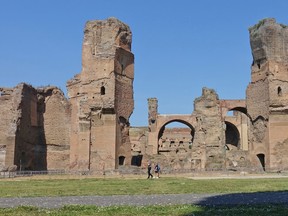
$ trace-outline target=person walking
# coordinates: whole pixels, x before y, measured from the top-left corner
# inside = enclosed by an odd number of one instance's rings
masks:
[[[148,178],[147,179],[151,178],[149,177],[153,178],[153,176],[151,172],[152,166],[151,168],[151,164],[149,161],[148,166]]]
[[[157,163],[155,166],[154,171],[157,175],[157,178],[159,178],[160,169],[160,165]]]

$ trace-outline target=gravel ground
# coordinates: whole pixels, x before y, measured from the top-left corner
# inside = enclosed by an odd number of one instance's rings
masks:
[[[235,205],[246,204],[250,205],[255,204],[288,204],[288,192],[261,192],[257,193],[250,193],[228,194],[186,194],[154,195],[126,195],[104,196],[77,196],[55,197],[45,197],[23,198],[0,198],[0,207],[2,208],[22,206],[34,206],[42,208],[59,208],[66,205],[95,205],[100,206],[123,205],[141,206],[148,205],[158,205],[181,204],[192,204],[204,206],[205,205],[211,205],[215,206],[220,205]]]

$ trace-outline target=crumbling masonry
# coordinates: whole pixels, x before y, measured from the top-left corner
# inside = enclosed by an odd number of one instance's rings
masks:
[[[58,87],[35,88],[23,82],[14,88],[0,88],[0,170],[7,170],[45,170],[60,170],[101,171],[144,168],[148,161],[159,162],[165,171],[174,170],[261,170],[278,171],[288,169],[288,28],[281,24],[277,24],[274,19],[265,19],[249,29],[253,61],[251,68],[251,81],[247,87],[246,100],[220,100],[213,89],[203,88],[202,95],[194,100],[194,112],[186,115],[162,115],[158,113],[158,98],[148,98],[148,127],[130,127],[129,120],[134,108],[133,90],[134,68],[134,56],[131,51],[132,33],[127,25],[114,18],[102,21],[91,21],[86,23],[82,51],[82,71],[67,82],[68,100]],[[183,123],[188,128],[170,128],[166,126],[173,122]],[[233,115],[227,115],[228,111],[233,111]]]

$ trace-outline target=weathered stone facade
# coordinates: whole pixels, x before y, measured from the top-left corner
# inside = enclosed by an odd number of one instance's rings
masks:
[[[0,100],[1,112],[0,124],[1,128],[0,143],[2,152],[1,162],[1,166],[11,167],[16,164],[19,170],[30,170],[63,169],[69,165],[69,141],[70,131],[68,125],[70,125],[70,112],[69,103],[60,89],[53,87],[40,88],[36,89],[29,85],[22,83],[12,89],[4,88],[0,88],[1,94]]]
[[[248,156],[248,148],[247,125],[248,118],[246,114],[241,112],[246,106],[245,100],[219,100],[218,96],[213,89],[203,88],[201,97],[194,100],[194,110],[191,114],[183,115],[162,115],[158,113],[158,102],[156,98],[152,98],[148,99],[149,115],[148,113],[149,127],[149,133],[147,133],[147,144],[146,151],[142,153],[146,163],[150,160],[155,163],[161,162],[162,166],[171,170],[223,170],[227,169],[238,170],[250,167],[250,162]],[[185,128],[166,128],[171,122],[178,122],[188,126]],[[227,116],[227,111],[234,110],[234,116]],[[131,138],[131,144],[135,140]]]
[[[288,27],[276,23],[274,19],[265,19],[249,29],[253,61],[251,69],[251,82],[248,86],[246,100],[221,100],[213,89],[203,88],[201,96],[194,101],[194,111],[186,115],[162,115],[158,113],[158,98],[148,98],[148,127],[130,127],[129,119],[134,109],[133,89],[134,71],[134,56],[131,51],[132,35],[129,26],[114,18],[87,22],[85,27],[82,51],[82,71],[67,83],[68,99],[66,99],[62,91],[55,87],[35,88],[22,82],[14,88],[0,88],[0,169],[14,169],[16,164],[18,170],[53,170],[53,169],[102,171],[119,169],[144,168],[148,162],[160,163],[163,170],[259,170],[283,170],[288,168],[288,72]],[[187,128],[169,128],[168,125],[174,122],[183,123]],[[233,111],[233,115],[228,115],[228,111]]]
[[[82,71],[67,83],[68,90],[68,94],[71,104],[71,135],[70,144],[71,148],[70,161],[70,168],[84,170],[97,169],[112,169],[117,168],[118,163],[118,159],[117,155],[128,157],[126,149],[130,150],[128,133],[129,123],[129,118],[132,113],[134,108],[133,91],[134,67],[134,56],[131,52],[131,46],[132,34],[128,26],[114,18],[103,21],[95,21],[87,22],[85,27],[82,54]]]
[[[249,126],[249,140],[251,155],[251,161],[255,164],[259,159],[264,167],[271,169],[280,169],[287,168],[288,155],[284,153],[288,150],[287,142],[288,118],[287,112],[288,100],[288,28],[281,24],[276,23],[274,19],[266,19],[261,21],[256,25],[249,29],[250,35],[250,41],[253,57],[253,61],[251,75],[251,82],[247,89],[247,109],[250,117]]]

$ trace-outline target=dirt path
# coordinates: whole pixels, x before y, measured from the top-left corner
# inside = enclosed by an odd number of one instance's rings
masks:
[[[257,193],[249,193],[227,194],[186,194],[154,195],[133,195],[97,196],[77,196],[55,197],[46,197],[24,198],[0,198],[0,207],[2,208],[22,206],[20,205],[29,206],[34,206],[42,208],[58,208],[67,205],[95,205],[100,206],[123,205],[141,206],[148,205],[158,205],[181,204],[192,204],[204,206],[211,205],[215,206],[218,205],[234,205],[247,204],[251,205],[256,204],[288,204],[288,192],[259,192]]]

